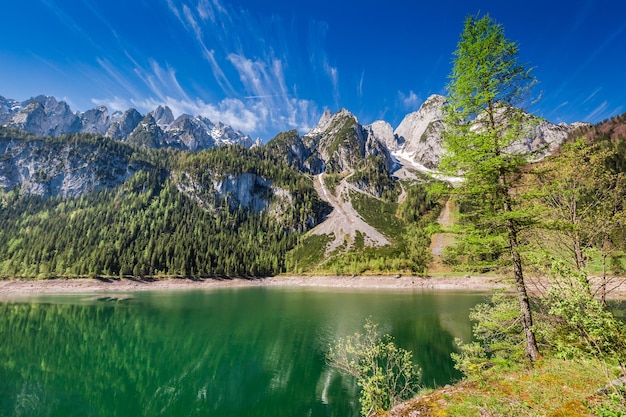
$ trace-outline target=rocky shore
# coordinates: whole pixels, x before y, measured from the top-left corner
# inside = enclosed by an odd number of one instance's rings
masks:
[[[145,279],[132,278],[118,279],[67,279],[21,280],[16,279],[0,280],[0,301],[12,298],[27,297],[39,295],[45,295],[118,293],[144,291],[208,290],[219,288],[252,287],[256,286],[275,287],[306,287],[344,289],[420,290],[489,291],[495,289],[505,289],[513,287],[500,277],[483,275],[473,276],[454,276],[420,277],[395,275],[397,276],[283,276],[249,279],[189,279],[179,278]],[[610,298],[626,299],[626,279],[621,279],[620,285],[613,285]],[[543,280],[528,280],[529,291],[534,294],[543,293],[547,286]]]

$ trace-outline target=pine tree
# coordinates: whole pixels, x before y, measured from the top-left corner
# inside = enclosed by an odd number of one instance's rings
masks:
[[[515,141],[523,138],[527,124],[524,113],[519,110],[531,95],[535,80],[530,70],[520,63],[518,55],[518,46],[505,37],[503,27],[488,16],[470,16],[466,19],[464,28],[457,46],[448,91],[447,129],[444,138],[446,153],[442,162],[442,169],[455,174],[463,173],[465,180],[454,192],[468,209],[469,223],[473,237],[480,236],[486,242],[504,239],[510,256],[521,312],[528,356],[532,362],[538,358],[538,350],[533,328],[532,316],[522,268],[520,232],[530,219],[530,213],[520,210],[519,197],[514,191],[519,179],[520,168],[527,162],[527,156],[519,153],[507,152]]]

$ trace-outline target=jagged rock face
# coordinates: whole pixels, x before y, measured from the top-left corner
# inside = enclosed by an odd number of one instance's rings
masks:
[[[190,150],[195,151],[201,149],[207,149],[216,145],[215,141],[209,133],[209,129],[207,123],[208,119],[198,118],[194,118],[188,115],[182,115],[167,127],[167,136],[166,140],[168,145]]]
[[[213,183],[214,188],[221,198],[225,198],[230,197],[231,199],[228,203],[232,209],[239,207],[249,208],[257,212],[261,211],[269,205],[268,192],[271,186],[271,181],[265,179],[255,174],[246,173],[235,175],[230,175]]]
[[[120,154],[103,152],[96,146],[83,143],[52,143],[41,140],[20,140],[2,138],[0,142],[0,188],[9,191],[19,186],[20,192],[47,197],[60,195],[64,198],[72,198],[104,188],[111,188],[121,184],[143,166],[133,163],[125,156]]]
[[[342,110],[329,119],[320,123],[317,128],[319,131],[315,137],[317,144],[317,150],[321,157],[326,162],[326,172],[342,172],[353,167],[361,160],[365,150],[364,139],[360,127],[356,118],[346,110]]]
[[[446,99],[442,96],[434,95],[428,98],[422,105],[418,111],[408,114],[396,129],[395,134],[403,145],[399,150],[405,155],[428,168],[433,169],[439,165],[440,159],[443,153],[442,142],[442,134],[444,126],[443,121],[443,107]]]
[[[395,131],[395,133],[400,141],[404,140],[403,146],[396,151],[403,156],[421,164],[430,169],[436,169],[444,152],[442,135],[444,130],[443,111],[445,103],[445,97],[434,95],[427,99],[417,112],[407,115]],[[532,154],[532,160],[538,160],[554,152],[563,142],[571,131],[581,125],[580,123],[555,125],[528,114],[520,115],[529,127],[525,137],[508,148],[507,152],[519,152]],[[473,128],[480,129],[481,123],[484,119],[479,116],[473,123]],[[498,117],[506,118],[508,113],[504,110]],[[516,113],[520,110],[513,109]]]
[[[242,132],[234,130],[231,126],[226,125],[220,122],[218,122],[211,127],[210,135],[214,138],[215,142],[221,145],[240,145],[249,148],[257,144],[248,136],[243,134]]]
[[[375,137],[378,141],[386,146],[388,150],[393,152],[399,150],[404,143],[394,132],[393,128],[388,122],[382,121],[376,121],[370,125],[364,127],[368,130],[369,135]]]
[[[86,111],[82,116],[82,127],[81,131],[86,133],[90,133],[102,135],[105,135],[106,131],[110,124],[110,120],[108,110],[105,106],[100,106],[96,108]]]
[[[119,118],[110,125],[105,134],[105,136],[110,137],[117,140],[125,140],[134,130],[139,124],[143,118],[137,110],[133,109],[129,109],[122,114]]]
[[[512,145],[508,150],[512,152],[518,152],[531,154],[531,160],[539,160],[555,152],[563,143],[571,132],[581,126],[587,125],[583,123],[574,123],[569,125],[564,123],[556,125],[546,121],[537,121],[526,137]]]
[[[341,172],[352,169],[356,169],[368,156],[378,156],[382,157],[388,170],[393,166],[393,161],[386,146],[379,141],[372,131],[361,126],[355,116],[344,109],[331,116],[326,111],[317,126],[305,136],[303,143],[319,155],[324,162],[326,172]]]
[[[159,127],[164,128],[171,124],[175,120],[172,112],[170,108],[166,106],[158,106],[156,109],[149,113],[153,118]]]
[[[14,128],[32,133],[41,136],[57,136],[66,133],[77,133],[81,131],[81,121],[79,117],[73,113],[67,104],[63,101],[59,102],[53,97],[38,96],[22,103],[21,109],[9,119],[5,125]]]
[[[161,148],[164,142],[165,136],[162,130],[150,113],[144,117],[137,126],[124,141],[130,144],[141,147],[150,148]]]
[[[5,126],[42,136],[58,136],[62,134],[81,133],[91,133],[103,135],[122,141],[148,147],[160,147],[167,146],[194,151],[212,147],[235,144],[247,147],[260,146],[260,140],[254,141],[248,136],[220,122],[214,124],[209,120],[200,116],[183,115],[176,119],[168,106],[159,106],[144,117],[136,109],[130,109],[122,113],[116,112],[110,116],[106,107],[100,106],[82,113],[73,113],[65,101],[58,101],[53,97],[39,96],[20,103],[0,97],[0,123]]]
[[[187,172],[175,175],[174,181],[179,191],[207,210],[215,210],[219,208],[212,206],[216,200],[222,205],[226,205],[232,210],[242,208],[256,212],[267,210],[274,210],[277,214],[284,213],[289,207],[294,197],[286,190],[275,186],[271,181],[256,174],[246,173],[219,175],[215,174],[212,182],[204,185]]]
[[[0,124],[5,124],[13,115],[19,111],[21,107],[19,103],[15,100],[7,99],[0,95]]]
[[[265,145],[267,150],[274,155],[284,160],[286,164],[302,172],[315,175],[323,172],[325,167],[324,163],[317,152],[304,142],[296,130],[280,133],[273,139]]]

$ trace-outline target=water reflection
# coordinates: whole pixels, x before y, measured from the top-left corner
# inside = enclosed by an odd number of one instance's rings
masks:
[[[327,367],[324,358],[329,342],[361,330],[365,318],[370,317],[395,337],[398,345],[413,351],[416,360],[424,370],[425,385],[443,385],[456,377],[449,358],[454,336],[466,336],[470,330],[467,313],[482,297],[468,294],[340,292],[252,288],[206,292],[162,293],[141,293],[131,300],[108,299],[50,298],[29,302],[0,304],[0,416],[253,416],[358,416],[357,388],[353,380],[342,376]]]

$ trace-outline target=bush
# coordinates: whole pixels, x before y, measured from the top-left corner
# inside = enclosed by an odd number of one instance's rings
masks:
[[[475,379],[486,369],[497,367],[501,369],[510,368],[518,364],[523,363],[526,357],[524,346],[524,335],[522,331],[521,314],[517,300],[510,296],[503,293],[495,293],[492,298],[491,302],[477,305],[470,311],[470,319],[474,322],[473,334],[476,341],[471,343],[463,343],[460,339],[456,340],[460,353],[453,353],[452,357],[455,363],[455,368],[471,379]]]
[[[624,364],[626,360],[626,326],[617,319],[613,315],[600,301],[594,298],[589,286],[588,278],[584,272],[574,270],[562,263],[555,263],[553,267],[553,284],[544,303],[550,307],[548,312],[552,317],[552,326],[547,336],[557,357],[566,358],[595,357],[606,361]]]
[[[368,416],[375,412],[390,409],[395,405],[411,397],[416,393],[421,373],[421,369],[412,363],[412,353],[396,346],[389,335],[379,336],[377,325],[367,320],[364,326],[364,333],[356,333],[336,342],[330,347],[327,358],[330,365],[349,375],[354,376],[361,391],[360,397],[361,411],[362,415]]]

